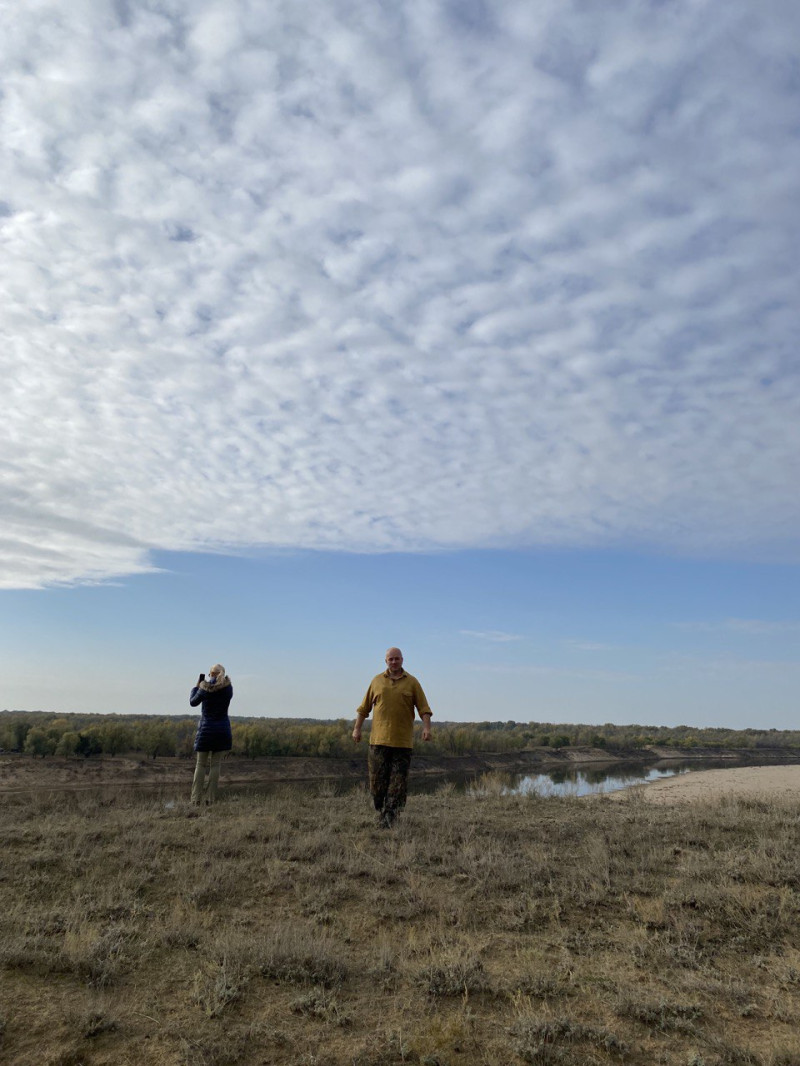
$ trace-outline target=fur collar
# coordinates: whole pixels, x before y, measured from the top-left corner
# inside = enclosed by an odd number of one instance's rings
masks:
[[[205,692],[216,692],[226,687],[231,685],[230,679],[226,674],[222,678],[218,678],[214,684],[210,683],[206,680],[199,683],[198,688]]]

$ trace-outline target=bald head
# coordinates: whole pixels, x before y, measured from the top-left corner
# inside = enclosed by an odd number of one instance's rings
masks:
[[[401,650],[396,647],[391,647],[386,651],[385,661],[388,669],[391,676],[398,676],[402,674],[403,666],[403,656]]]

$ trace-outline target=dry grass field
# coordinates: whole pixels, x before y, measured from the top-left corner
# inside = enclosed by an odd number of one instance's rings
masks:
[[[680,807],[651,805],[634,788],[624,800],[507,796],[493,777],[465,796],[446,786],[432,795],[414,796],[394,831],[377,830],[362,789],[336,794],[329,787],[264,794],[227,792],[216,807],[197,811],[168,789],[157,795],[122,791],[7,794],[0,810],[0,1061],[17,1066],[390,1066],[646,1064],[800,1066],[800,804],[730,799]]]

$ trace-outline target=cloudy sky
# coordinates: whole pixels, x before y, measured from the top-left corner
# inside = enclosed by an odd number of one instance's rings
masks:
[[[363,0],[163,0],[24,0],[0,41],[0,360],[6,397],[0,428],[1,636],[10,656],[0,707],[182,711],[187,678],[225,655],[242,713],[350,714],[388,643],[401,642],[443,717],[793,724],[800,671],[800,383],[799,338],[800,10],[791,0],[672,1],[430,0],[393,4]]]

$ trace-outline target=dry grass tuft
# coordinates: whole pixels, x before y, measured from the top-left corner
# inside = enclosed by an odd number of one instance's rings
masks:
[[[430,996],[467,997],[472,994],[486,992],[489,988],[489,982],[481,960],[471,952],[464,953],[457,949],[446,949],[441,952],[434,952],[429,962],[420,971],[417,978],[420,984]]]
[[[512,1046],[517,1055],[526,1063],[539,1064],[561,1063],[568,1064],[586,1064],[608,1061],[609,1057],[622,1058],[630,1051],[627,1044],[605,1028],[592,1026],[567,1017],[547,1017],[530,1015],[521,1017],[508,1029]]]
[[[317,1018],[341,1027],[345,1027],[351,1024],[351,1017],[341,1006],[335,997],[324,987],[311,989],[291,1002],[291,1009],[294,1013]]]
[[[258,968],[261,975],[279,982],[315,984],[327,989],[344,981],[348,972],[347,964],[343,958],[341,944],[333,936],[300,927],[283,927],[274,931],[259,949],[260,959]]]
[[[224,955],[219,962],[205,963],[194,979],[193,999],[209,1018],[214,1018],[221,1014],[223,1010],[241,997],[251,977],[248,967],[244,966],[241,961]]]
[[[656,1003],[644,1003],[626,998],[617,1005],[616,1012],[619,1017],[632,1019],[646,1027],[652,1033],[666,1033],[670,1032],[695,1033],[697,1029],[695,1022],[703,1016],[704,1012],[702,1007],[696,1004],[669,1003],[663,1000]]]

